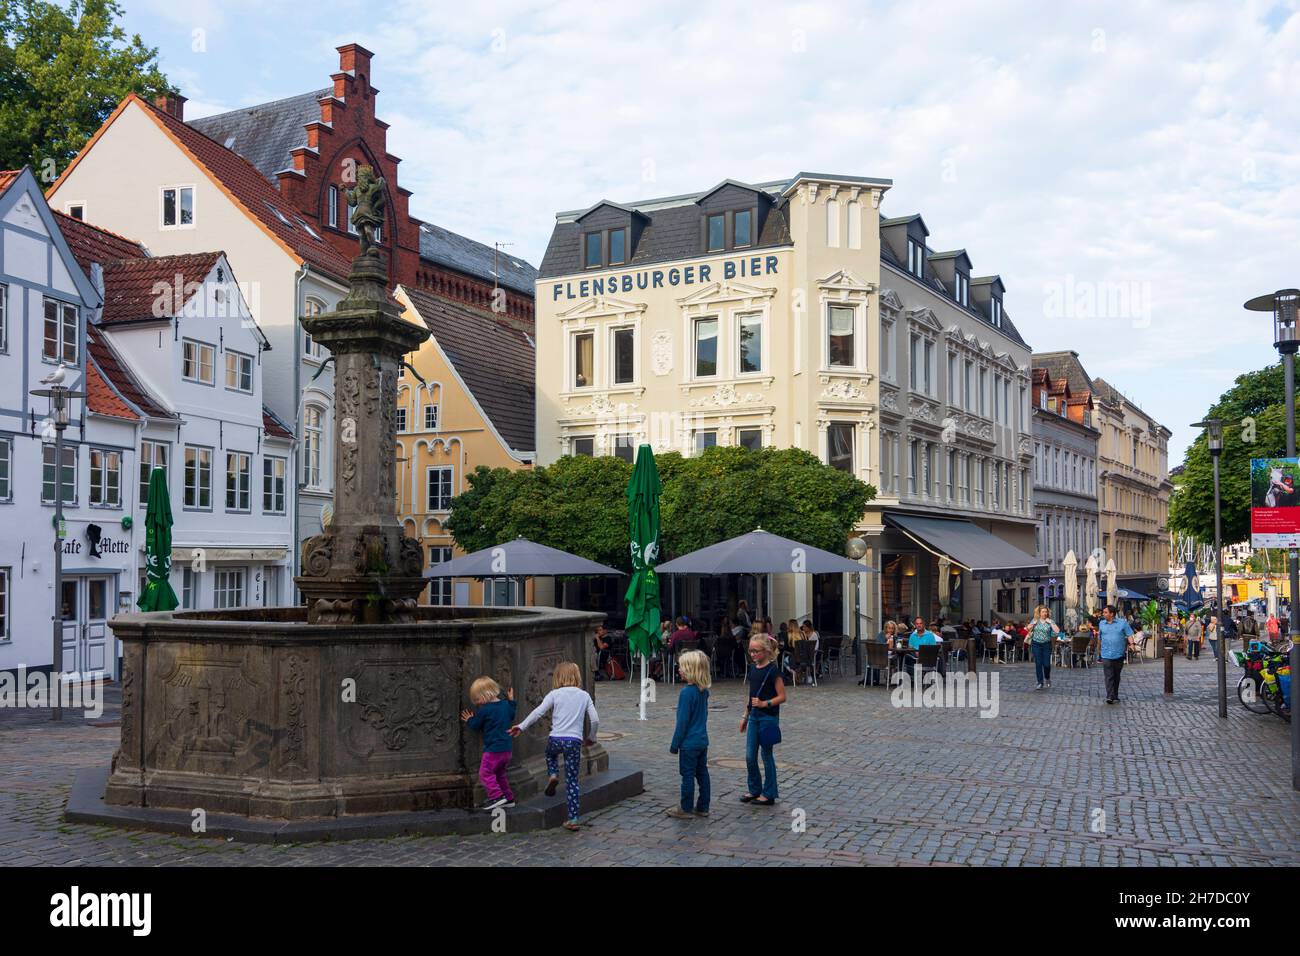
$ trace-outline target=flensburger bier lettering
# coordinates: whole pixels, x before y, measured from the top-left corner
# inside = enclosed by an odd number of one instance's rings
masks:
[[[751,278],[778,273],[778,255],[759,256],[755,255],[726,260],[720,265],[703,263],[696,265],[676,266],[660,269],[649,269],[588,279],[570,280],[555,283],[552,293],[553,301],[578,299],[668,287],[685,286],[736,278]]]

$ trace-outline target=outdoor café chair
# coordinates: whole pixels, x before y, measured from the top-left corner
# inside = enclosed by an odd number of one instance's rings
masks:
[[[806,670],[811,678],[814,686],[817,685],[816,665],[817,661],[816,645],[810,640],[804,640],[796,643],[797,659],[796,678],[800,671]]]
[[[883,673],[885,680],[884,686],[889,687],[896,660],[890,655],[888,647],[884,643],[870,642],[864,642],[865,653],[864,674],[864,687],[871,687],[870,677],[873,669],[878,670]]]
[[[916,650],[917,661],[916,665],[922,675],[928,670],[939,670],[939,656],[942,646],[938,644],[920,645]]]
[[[1076,635],[1071,639],[1070,658],[1071,662],[1070,667],[1077,666],[1076,661],[1082,660],[1084,668],[1089,665],[1089,653],[1091,641],[1091,635]]]
[[[837,670],[843,676],[843,658],[842,651],[844,636],[839,635],[822,638],[822,647],[821,654],[825,663],[827,673]]]

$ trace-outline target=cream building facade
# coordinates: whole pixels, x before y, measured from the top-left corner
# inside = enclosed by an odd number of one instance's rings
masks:
[[[993,598],[991,585],[939,587],[939,562],[955,582],[963,564],[926,540],[926,530],[899,528],[910,517],[950,520],[940,528],[978,543],[998,533],[1032,551],[1033,527],[1027,482],[1029,350],[1001,311],[1001,280],[971,278],[965,253],[935,255],[927,248],[920,217],[882,221],[879,210],[889,179],[800,173],[786,181],[749,184],[727,179],[706,192],[626,204],[605,201],[585,210],[561,213],[540,270],[536,293],[538,462],[545,465],[568,453],[632,457],[639,443],[692,455],[714,445],[801,447],[878,488],[858,530],[869,546],[865,563],[888,572],[861,578],[861,589],[839,575],[809,581],[788,574],[767,582],[765,602],[774,617],[813,617],[824,631],[853,634],[856,604],[864,631],[878,627],[884,613],[937,615],[940,598],[967,601],[948,613],[974,612]],[[699,582],[682,585],[681,604],[707,618],[730,610],[752,585],[741,579],[727,596]],[[1032,557],[1017,551],[999,570],[1033,567]],[[966,389],[949,383],[950,368]]]

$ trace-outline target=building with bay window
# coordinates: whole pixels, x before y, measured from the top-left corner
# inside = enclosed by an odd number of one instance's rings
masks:
[[[537,455],[542,465],[568,454],[633,456],[639,443],[692,455],[715,445],[800,447],[876,486],[878,493],[855,531],[868,541],[867,563],[884,573],[862,579],[860,594],[839,574],[805,582],[789,575],[765,583],[773,616],[811,617],[823,631],[853,633],[855,603],[867,629],[878,628],[884,616],[987,616],[997,598],[996,582],[1035,570],[1030,489],[1029,351],[1003,308],[1001,279],[973,276],[965,252],[933,253],[920,216],[882,220],[879,210],[889,179],[800,173],[787,180],[754,184],[728,180],[700,193],[627,203],[606,201],[558,216],[537,282]],[[682,582],[681,605],[709,616],[728,612],[739,595],[755,600],[754,584],[742,579],[725,595],[708,582]]]

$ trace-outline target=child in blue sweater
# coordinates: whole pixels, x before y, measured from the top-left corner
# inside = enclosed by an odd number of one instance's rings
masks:
[[[483,750],[478,778],[487,792],[487,799],[479,808],[488,812],[502,806],[509,808],[515,806],[515,799],[507,778],[507,769],[512,756],[512,741],[509,731],[514,721],[516,710],[513,688],[508,689],[506,700],[501,699],[501,686],[490,677],[483,676],[475,680],[470,686],[470,697],[478,711],[462,710],[461,717],[468,729],[483,732]]]
[[[707,761],[708,738],[707,733],[708,704],[711,681],[709,658],[702,652],[697,650],[683,653],[678,662],[678,667],[685,684],[678,698],[675,730],[670,747],[670,753],[679,754],[679,766],[682,779],[681,786],[680,806],[669,809],[667,815],[679,819],[708,816],[711,792]],[[699,790],[698,801],[694,796],[697,781]]]

